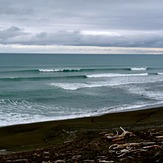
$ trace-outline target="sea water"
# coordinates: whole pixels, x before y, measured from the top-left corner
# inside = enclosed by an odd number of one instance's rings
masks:
[[[64,54],[0,54],[0,126],[44,121],[92,116],[108,113],[125,111],[150,107],[154,105],[163,105],[163,55],[102,55]]]

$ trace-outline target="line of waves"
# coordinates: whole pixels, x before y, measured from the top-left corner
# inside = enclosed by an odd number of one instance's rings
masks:
[[[64,68],[48,69],[29,69],[21,70],[5,71],[0,71],[0,73],[15,73],[13,72],[18,73],[18,72],[25,73],[54,73],[59,72],[57,73],[62,72],[62,73],[75,72],[86,72],[103,71],[139,71],[154,70],[158,70],[163,69],[163,68],[158,68],[142,67],[111,67],[107,68]]]
[[[128,68],[80,68],[82,69],[78,68],[74,69],[76,68],[73,69],[67,68],[64,69],[39,69],[39,72],[44,72],[44,73],[48,72],[46,73],[53,72],[66,72],[64,73],[69,72],[86,72],[101,71],[108,71],[106,70],[110,71],[108,70],[112,71],[116,71],[123,70],[129,71],[132,69]]]
[[[158,79],[159,78],[152,78],[147,81],[143,79],[142,80],[139,78],[136,79],[136,78],[127,79],[127,80],[124,78],[120,79],[122,80],[114,80],[103,81],[83,83],[60,83],[54,82],[49,84],[52,86],[57,87],[65,90],[69,90],[73,91],[81,89],[86,89],[84,88],[89,89],[93,88],[110,87],[115,87],[119,86],[117,87],[124,85],[122,86],[127,85],[133,84],[150,83],[154,83],[159,82],[161,81],[162,83],[163,79],[162,78]]]
[[[115,67],[112,67],[108,68],[65,68],[61,69],[63,68],[59,69],[39,69],[34,71],[44,72],[43,73],[58,72],[66,72],[64,73],[69,72],[85,72],[100,71],[118,71],[122,70],[127,71],[144,71],[148,69],[147,67],[135,67],[131,68],[125,67],[115,68],[117,67],[113,68]],[[151,67],[150,69],[152,69]]]
[[[118,77],[127,77],[142,76],[157,75],[163,75],[163,73],[145,73],[131,74],[127,74],[111,73],[100,73],[102,74],[97,74],[83,75],[79,75],[67,76],[63,76],[47,77],[12,77],[4,78],[0,78],[0,81],[25,81],[23,80],[32,81],[48,80],[63,79],[79,79],[94,78],[103,78]]]
[[[116,77],[130,77],[139,76],[143,76],[158,75],[163,75],[163,73],[158,73],[160,72],[156,73],[158,72],[154,73],[140,73],[130,74],[126,74],[120,73],[122,74],[116,73],[108,73],[94,74],[86,75],[87,78],[101,78]]]
[[[151,75],[147,73],[133,74],[123,74],[109,73],[104,73],[102,74],[95,74],[87,75],[88,78],[100,78],[113,77],[124,77],[137,76],[146,76]]]
[[[25,81],[23,80],[32,81],[47,80],[62,79],[73,79],[77,78],[78,79],[83,78],[87,78],[87,76],[85,75],[79,75],[77,76],[65,76],[51,77],[16,77],[4,78],[0,78],[0,81]]]

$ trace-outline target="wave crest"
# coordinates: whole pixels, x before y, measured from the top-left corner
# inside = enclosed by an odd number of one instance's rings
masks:
[[[132,71],[144,71],[154,69],[163,69],[163,68],[157,68],[141,67],[100,67],[92,68],[94,67],[90,68],[92,67],[88,68],[90,67],[86,68],[42,68],[38,69],[40,68],[32,69],[24,69],[9,71],[0,71],[0,73],[16,73],[20,72],[27,73],[53,73],[58,72],[62,73],[75,72],[88,72],[105,71],[110,71],[114,72],[121,71],[127,71],[125,72]]]
[[[134,67],[129,69],[132,71],[145,71],[149,68],[145,67]]]
[[[123,74],[109,73],[106,73],[102,74],[95,74],[87,75],[88,78],[100,78],[105,77],[103,78],[108,77],[123,77],[136,76],[147,76],[148,74],[148,73],[134,74]]]
[[[39,69],[39,72],[46,72],[44,73],[49,72],[78,72],[82,69],[73,69],[67,68],[65,69]]]
[[[51,69],[39,69],[39,72],[55,72],[55,70]]]

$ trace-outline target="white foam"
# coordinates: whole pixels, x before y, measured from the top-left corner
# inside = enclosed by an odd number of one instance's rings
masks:
[[[108,85],[109,84],[103,83],[104,84],[100,83],[52,83],[49,85],[61,88],[67,90],[77,90],[83,88],[89,88],[100,87]]]
[[[129,69],[133,70],[131,71],[143,71],[147,70],[147,67],[134,67]]]
[[[163,75],[163,73],[159,73],[161,72],[157,73],[159,75]]]
[[[61,69],[55,69],[55,72],[59,72],[70,71],[80,71],[81,69],[76,68],[74,69],[68,68],[65,68]]]
[[[52,83],[49,85],[61,88],[67,90],[74,90],[72,91],[84,88],[96,88],[101,87],[112,86],[110,87],[121,85],[135,83],[140,83],[140,80],[139,82],[137,81],[129,81],[123,80],[125,81],[118,81],[120,82],[116,81],[115,82],[113,81],[100,82],[88,83]]]
[[[29,123],[40,122],[56,120],[73,119],[75,118],[86,117],[96,116],[108,113],[119,112],[121,112],[133,110],[138,110],[144,107],[145,108],[146,106],[146,108],[153,105],[161,104],[163,103],[148,104],[150,103],[136,103],[131,105],[129,104],[120,105],[113,107],[105,107],[101,109],[95,110],[90,110],[85,113],[81,112],[73,112],[75,109],[72,110],[71,114],[69,113],[64,114],[66,115],[58,116],[46,116],[42,114],[39,114],[39,112],[36,114],[29,113],[31,114],[23,113],[19,113],[5,112],[5,113],[1,111],[0,114],[0,126],[6,126],[20,124],[25,124]]]
[[[39,69],[40,72],[55,72],[55,70],[53,69]]]
[[[145,73],[133,74],[125,74],[111,73],[103,73],[101,74],[97,74],[85,75],[89,78],[100,78],[105,77],[103,78],[110,77],[124,77],[137,76],[147,76],[148,74],[149,73]]]
[[[143,103],[139,103],[141,102],[133,104],[132,105],[128,104],[120,105],[112,107],[104,107],[104,108],[99,110],[98,112],[101,113],[106,114],[107,113],[122,112],[132,110],[134,109],[135,110],[139,108],[141,108],[147,106],[147,104]]]
[[[160,102],[151,103],[147,102],[149,103],[142,102],[138,102],[134,104],[130,105],[132,104],[126,104],[118,106],[111,108],[113,107],[108,108],[106,107],[101,110],[97,111],[103,114],[110,113],[122,112],[131,111],[139,110],[143,109],[147,108],[145,109],[158,106],[162,106],[163,102],[161,101],[162,102],[158,101]]]
[[[151,99],[161,101],[163,101],[163,95],[162,91],[158,91],[154,90],[154,91],[149,90],[149,88],[147,87],[134,86],[136,85],[133,86],[125,87],[129,92],[130,93],[134,94],[143,95],[143,96],[148,98]]]
[[[64,68],[60,69],[39,69],[39,72],[58,72],[71,71],[69,72],[74,71],[80,71],[80,69],[76,68],[75,69],[67,68]]]
[[[163,79],[162,77],[158,75],[154,76],[152,75],[148,75],[145,73],[138,76],[133,76],[132,78],[129,76],[123,76],[120,78],[112,78],[111,80],[107,78],[105,80],[97,81],[90,81],[86,83],[50,83],[49,85],[61,88],[67,90],[76,90],[84,88],[89,88],[102,87],[111,86],[109,87],[124,85],[130,84],[147,83],[153,83],[163,81]],[[140,76],[144,76],[143,78]],[[95,74],[95,75],[99,76],[96,74]]]
[[[71,116],[69,113],[67,115],[59,116],[46,116],[37,114],[33,114],[17,113],[4,113],[0,112],[0,126],[7,126],[19,124],[25,124],[39,122],[50,121],[54,120],[58,120],[71,119],[83,117],[89,117],[96,114],[98,113],[83,113],[71,112]]]

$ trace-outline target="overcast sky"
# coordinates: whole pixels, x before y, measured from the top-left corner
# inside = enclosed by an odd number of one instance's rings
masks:
[[[0,52],[59,52],[98,53],[124,53],[128,51],[128,53],[144,53],[156,53],[163,53],[163,0],[0,0]]]

